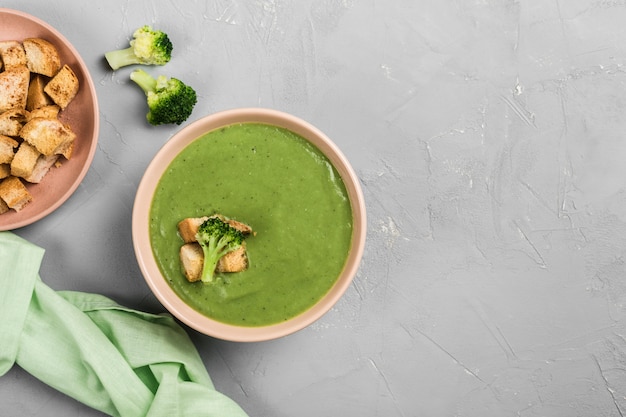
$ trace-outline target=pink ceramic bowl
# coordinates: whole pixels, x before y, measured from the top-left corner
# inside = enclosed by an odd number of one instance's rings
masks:
[[[358,269],[363,252],[366,233],[366,215],[363,195],[358,179],[346,158],[334,143],[318,129],[297,117],[278,111],[254,108],[246,108],[226,111],[210,115],[188,125],[171,138],[156,155],[149,165],[138,187],[132,215],[132,231],[134,247],[139,266],[148,285],[158,299],[168,311],[188,326],[202,333],[219,339],[243,342],[264,341],[288,335],[304,328],[318,319],[334,306],[349,286]],[[196,311],[180,299],[164,278],[155,260],[151,247],[149,233],[149,215],[152,198],[158,182],[169,164],[183,148],[207,132],[229,125],[246,122],[253,122],[269,124],[288,129],[302,136],[323,152],[339,172],[346,187],[352,208],[353,220],[353,231],[351,247],[343,269],[334,285],[319,302],[303,313],[287,321],[277,324],[258,327],[245,327],[227,324],[212,319]]]
[[[26,185],[34,200],[19,212],[12,210],[0,215],[0,230],[10,230],[25,226],[41,219],[51,213],[64,203],[75,191],[88,171],[96,150],[99,130],[99,111],[95,88],[87,67],[78,52],[62,34],[44,21],[20,11],[0,8],[0,40],[22,40],[29,37],[41,37],[53,43],[59,51],[62,64],[68,64],[76,74],[81,85],[78,94],[66,109],[61,112],[59,118],[65,123],[69,124],[77,136],[73,153],[69,161],[62,160],[62,166],[50,170],[41,183]]]

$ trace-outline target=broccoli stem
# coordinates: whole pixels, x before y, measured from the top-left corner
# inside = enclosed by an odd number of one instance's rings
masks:
[[[138,63],[139,62],[135,53],[133,46],[127,48],[118,50],[112,51],[105,53],[105,57],[107,61],[113,70],[117,70],[121,67]]]
[[[207,244],[200,244],[203,250],[204,258],[203,269],[201,277],[202,282],[207,283],[214,281],[215,270],[220,259],[223,256],[229,251],[224,250],[227,245],[227,240],[223,239],[217,239],[212,237]]]
[[[138,69],[130,73],[130,77],[147,95],[147,93],[156,91],[157,82],[156,79],[149,74],[145,71],[141,69]]]
[[[201,277],[201,281],[205,283],[209,283],[213,281],[216,267],[219,259],[215,256],[208,255],[205,253],[203,268]]]

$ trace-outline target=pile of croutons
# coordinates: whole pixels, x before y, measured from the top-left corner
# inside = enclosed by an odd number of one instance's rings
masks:
[[[61,165],[61,158],[70,159],[73,151],[76,135],[68,124],[63,123],[58,116],[67,107],[79,91],[79,81],[73,70],[66,64],[62,64],[59,52],[55,46],[47,40],[39,38],[29,38],[22,41],[0,41],[0,214],[13,210],[19,211],[32,201],[32,197],[26,185],[40,182],[52,167]]]

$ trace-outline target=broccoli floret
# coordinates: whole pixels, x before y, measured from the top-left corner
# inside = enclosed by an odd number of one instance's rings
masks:
[[[128,48],[106,52],[105,58],[114,71],[121,67],[134,64],[153,65],[164,65],[170,61],[173,46],[167,34],[161,31],[152,29],[152,26],[144,25],[136,30]]]
[[[196,239],[202,248],[204,256],[204,263],[201,278],[202,282],[208,283],[213,282],[215,275],[215,271],[217,264],[221,257],[241,247],[244,240],[244,234],[217,217],[210,217],[200,226],[196,235]]]
[[[179,125],[183,122],[190,116],[197,101],[197,98],[195,90],[178,79],[172,77],[168,79],[165,75],[161,75],[155,78],[142,69],[137,69],[130,73],[130,78],[141,87],[147,97],[147,102],[149,110],[146,116],[149,123],[153,125],[170,124],[174,123]]]

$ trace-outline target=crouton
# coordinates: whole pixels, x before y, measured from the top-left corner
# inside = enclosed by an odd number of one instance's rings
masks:
[[[2,60],[5,69],[6,69],[18,66],[26,66],[26,57],[24,49],[22,45],[19,41],[11,40],[7,40],[5,41],[0,41],[0,57]]]
[[[14,157],[15,151],[19,144],[17,141],[10,137],[4,135],[0,135],[0,164],[10,164]]]
[[[252,228],[248,225],[233,219],[229,219],[227,218],[223,220],[232,227],[238,230],[245,235],[252,233]]]
[[[40,156],[41,155],[35,147],[24,141],[19,147],[11,163],[11,175],[24,178],[31,175]]]
[[[32,74],[27,94],[26,109],[30,111],[46,106],[53,104],[53,102],[51,98],[44,90],[48,82],[48,78],[39,74]]]
[[[53,77],[58,72],[61,67],[60,57],[58,51],[54,45],[44,39],[38,38],[28,38],[23,40],[23,45],[26,56],[28,69],[32,72],[44,75],[49,77]]]
[[[9,68],[2,72],[0,72],[0,113],[12,109],[24,109],[26,105],[30,75],[29,70],[24,66],[18,66],[16,67]]]
[[[75,146],[75,141],[70,141],[59,147],[56,153],[61,155],[65,157],[67,160],[71,159]]]
[[[18,136],[20,131],[22,127],[30,116],[26,110],[18,108],[16,108],[0,113],[0,135],[11,136]]]
[[[36,118],[52,119],[57,118],[60,111],[60,107],[55,104],[49,104],[51,105],[46,105],[32,110],[28,113],[28,117],[27,121]]]
[[[65,149],[67,149],[68,143],[73,141],[76,135],[69,127],[57,119],[39,118],[33,118],[24,125],[20,133],[20,137],[33,146],[41,153],[47,156],[60,153]]]
[[[221,257],[217,264],[216,268],[216,272],[225,273],[231,273],[245,271],[248,267],[248,260],[246,248],[246,242],[244,241],[241,246],[237,249]]]
[[[181,246],[179,253],[183,273],[189,282],[195,282],[201,279],[204,257],[201,246],[197,243],[187,243]]]
[[[10,209],[6,203],[5,201],[0,198],[0,214],[3,214],[9,211]]]
[[[74,98],[78,92],[79,88],[79,82],[77,77],[71,68],[68,65],[64,65],[51,80],[45,86],[44,91],[53,101],[56,104],[62,108],[60,109],[65,109],[67,106]]]
[[[178,228],[179,234],[185,243],[193,242],[197,241],[195,236],[200,226],[210,217],[217,217],[241,232],[245,235],[252,233],[252,228],[248,225],[233,219],[230,219],[220,214],[213,214],[215,215],[192,218],[188,218],[184,219],[178,223]]]
[[[10,177],[10,164],[8,163],[3,163],[5,164],[0,164],[0,179],[3,179],[8,177],[9,175]]]
[[[14,176],[9,176],[0,182],[0,198],[6,203],[9,208],[19,211],[23,209],[28,203],[32,201],[32,196],[20,179]]]
[[[183,273],[189,282],[195,282],[201,279],[204,262],[204,255],[200,244],[194,242],[186,243],[181,246],[179,253]],[[248,267],[248,261],[245,243],[243,243],[241,247],[234,251],[228,253],[219,259],[216,268],[216,272],[225,273],[231,273],[245,271]]]
[[[179,234],[185,243],[196,242],[196,234],[200,226],[210,217],[205,216],[204,217],[192,218],[188,218],[184,219],[178,223],[178,228]]]
[[[49,156],[41,155],[37,160],[34,167],[29,175],[23,177],[24,180],[30,183],[40,183],[53,165],[55,165],[58,159],[59,159],[59,155],[54,154]]]

